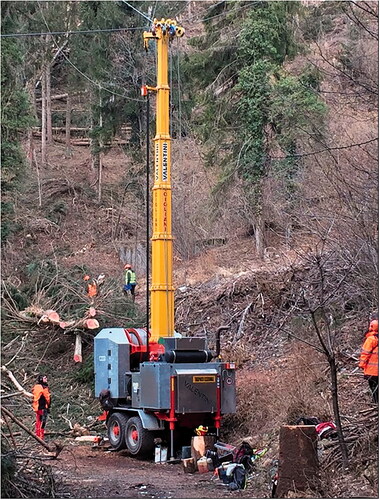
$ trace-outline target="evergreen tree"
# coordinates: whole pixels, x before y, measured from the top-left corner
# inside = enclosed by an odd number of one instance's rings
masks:
[[[285,71],[284,64],[304,49],[297,41],[297,18],[303,14],[303,6],[297,2],[218,2],[206,15],[205,28],[206,34],[192,42],[198,47],[198,52],[188,57],[185,68],[188,81],[186,91],[192,106],[197,112],[193,120],[206,149],[206,159],[221,166],[219,189],[231,188],[234,184],[232,180],[236,175],[242,184],[250,210],[243,215],[254,227],[256,238],[256,248],[259,254],[263,253],[264,243],[263,184],[267,175],[275,175],[284,178],[284,196],[293,197],[295,188],[295,180],[300,164],[297,158],[299,144],[316,140],[323,130],[324,105],[315,93],[315,88],[319,83],[319,75],[307,68],[295,77]],[[286,160],[274,160],[270,154],[274,148],[281,151]],[[206,89],[194,98],[190,97],[195,87]]]
[[[2,88],[1,103],[1,132],[2,136],[1,147],[2,176],[1,183],[2,198],[1,207],[2,211],[1,236],[2,244],[6,241],[8,237],[17,227],[14,222],[14,200],[15,192],[22,183],[24,178],[26,162],[20,143],[28,128],[32,123],[32,119],[27,94],[24,89],[22,79],[24,62],[18,38],[7,37],[2,40],[1,61],[1,84]],[[2,30],[3,34],[18,32],[19,25],[18,20],[11,8],[11,2],[2,2]]]

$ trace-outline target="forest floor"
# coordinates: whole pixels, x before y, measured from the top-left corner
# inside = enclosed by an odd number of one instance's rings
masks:
[[[78,445],[72,442],[67,444],[52,466],[57,482],[57,497],[62,498],[163,498],[196,498],[200,499],[225,498],[269,498],[269,482],[266,490],[258,491],[254,484],[254,480],[250,480],[246,489],[242,491],[229,491],[220,479],[213,477],[213,472],[188,474],[184,472],[181,463],[157,463],[135,459],[128,456],[127,452],[114,452],[102,447],[94,448],[92,444]]]
[[[237,364],[237,414],[225,418],[222,430],[234,444],[245,436],[252,435],[255,446],[269,448],[244,491],[232,492],[210,473],[185,474],[181,464],[161,464],[133,459],[124,452],[114,452],[65,438],[64,447],[57,460],[43,462],[51,465],[56,483],[55,498],[271,498],[270,468],[272,460],[278,459],[278,437],[280,426],[292,423],[298,417],[310,415],[326,418],[332,417],[328,372],[325,360],[315,348],[293,341],[281,328],[283,318],[279,306],[291,293],[291,280],[301,255],[309,250],[310,241],[297,240],[297,251],[278,246],[262,260],[255,258],[252,238],[242,236],[187,260],[175,254],[173,278],[176,289],[176,326],[181,333],[192,336],[210,335],[211,344],[218,325],[230,324],[230,332],[222,337],[223,356]],[[9,282],[21,287],[28,282],[26,266],[35,260],[53,259],[61,273],[74,268],[90,270],[92,274],[105,273],[107,282],[121,282],[123,255],[119,247],[127,246],[129,229],[133,226],[134,209],[120,204],[120,183],[127,158],[119,149],[105,158],[104,178],[110,203],[101,208],[88,194],[93,175],[88,151],[76,147],[72,159],[64,158],[63,146],[51,147],[49,168],[42,174],[44,202],[42,207],[36,208],[36,189],[27,190],[25,207],[19,210],[18,217],[24,228],[8,243],[2,271]],[[7,326],[9,348],[3,352],[3,362],[27,385],[31,383],[39,366],[49,369],[53,395],[52,415],[47,428],[69,434],[68,422],[84,425],[100,411],[89,386],[77,380],[89,365],[92,357],[92,336],[85,337],[83,368],[72,363],[74,337],[46,327],[32,327],[14,322]],[[355,443],[350,459],[356,464],[348,478],[336,465],[330,469],[331,481],[325,484],[326,496],[333,498],[378,498],[376,437],[369,436],[358,414],[369,402],[367,384],[355,369],[365,324],[361,325],[356,320],[346,322],[342,329],[339,364],[340,401],[344,427],[355,423]],[[15,404],[15,413],[24,417],[31,429],[33,425],[29,401]],[[145,282],[140,271],[136,302],[137,309],[145,306]],[[119,213],[125,221],[123,238],[113,238]],[[46,223],[52,213],[57,214],[56,225]],[[24,345],[11,344],[18,334]],[[81,287],[82,273],[78,271],[77,288]],[[295,322],[295,330],[303,326]],[[339,458],[332,456],[335,464]]]

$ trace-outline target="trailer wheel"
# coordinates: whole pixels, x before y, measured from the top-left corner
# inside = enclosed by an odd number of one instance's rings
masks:
[[[128,420],[128,417],[122,413],[117,412],[112,414],[109,418],[107,423],[108,437],[110,443],[113,449],[117,451],[124,449],[126,447],[125,440],[125,433]]]
[[[143,428],[141,420],[138,416],[134,416],[136,417],[132,417],[128,420],[125,435],[125,439],[127,448],[131,455],[136,456],[144,457],[148,455],[153,451],[154,447],[154,436],[153,432]]]

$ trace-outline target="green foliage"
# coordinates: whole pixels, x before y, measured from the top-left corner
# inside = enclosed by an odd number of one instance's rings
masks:
[[[271,144],[276,143],[288,156],[273,165],[283,175],[288,194],[293,194],[295,190],[295,177],[299,167],[299,162],[296,157],[297,143],[307,139],[320,139],[323,129],[323,118],[326,110],[324,105],[314,90],[319,85],[320,74],[308,68],[298,77],[285,74],[282,67],[286,59],[295,55],[297,48],[291,29],[294,15],[297,10],[294,5],[276,2],[271,3],[264,2],[249,14],[241,32],[240,47],[242,66],[239,72],[239,83],[237,87],[241,94],[239,108],[243,127],[239,128],[238,132],[241,137],[238,146],[240,150],[240,172],[246,183],[246,190],[257,211],[261,210],[260,198],[261,194],[260,183],[271,161],[270,156]]]
[[[278,142],[285,151],[289,151],[293,147],[296,140],[300,139],[304,136],[319,139],[321,138],[321,131],[323,124],[322,120],[326,112],[326,107],[317,94],[302,84],[302,79],[291,76],[283,76],[272,87],[269,121],[276,129]]]
[[[57,201],[51,208],[48,213],[47,216],[48,219],[58,224],[60,223],[63,217],[65,217],[68,211],[68,207],[64,201]]]
[[[89,384],[89,385],[94,383],[94,365],[93,356],[88,356],[85,360],[80,366],[79,370],[73,373],[73,381],[78,382],[84,384]]]
[[[252,64],[256,61],[269,61],[275,64],[279,65],[284,62],[286,57],[291,57],[295,55],[297,49],[293,33],[293,23],[294,15],[298,9],[298,2],[267,2],[263,1],[254,5],[243,25],[239,38],[239,47],[241,55],[245,63]]]
[[[102,149],[108,149],[100,145],[109,142],[124,123],[129,123],[132,127],[132,139],[137,143],[136,137],[139,132],[140,123],[141,105],[139,101],[139,86],[136,80],[143,73],[141,64],[142,42],[140,32],[132,32],[118,36],[105,33],[91,34],[75,37],[70,41],[71,47],[70,60],[77,69],[67,66],[69,86],[82,90],[85,86],[89,91],[89,102],[92,130],[91,136],[94,140],[93,145],[93,153],[97,154]],[[127,26],[135,18],[136,14],[131,8],[120,2],[79,2],[76,8],[76,17],[81,20],[81,27],[82,31],[89,30],[113,28]]]
[[[27,307],[28,303],[28,299],[26,295],[21,291],[14,286],[12,285],[7,285],[7,287],[4,291],[4,298],[11,301],[12,302],[17,305],[18,310],[23,310]]]
[[[12,201],[1,201],[1,240],[3,245],[6,242],[10,235],[20,230],[22,226],[18,223],[15,222],[14,217],[14,205]]]
[[[10,450],[6,439],[2,437],[1,442],[1,447],[2,451],[1,456],[1,488],[2,498],[10,498],[15,497],[16,493],[14,486],[16,471],[17,471],[16,454],[15,450]]]
[[[333,31],[334,27],[334,20],[336,16],[341,10],[340,2],[320,2],[305,9],[304,14],[301,20],[301,27],[304,39],[306,42],[317,41],[322,36]]]
[[[17,39],[6,38],[2,41],[1,56],[1,64],[2,68],[1,77],[2,92],[1,97],[1,159],[2,169],[1,188],[3,199],[1,206],[2,212],[2,224],[1,241],[4,245],[9,235],[18,230],[18,225],[14,223],[13,210],[13,192],[23,182],[25,169],[25,159],[21,149],[20,141],[26,130],[33,122],[26,92],[24,91],[22,77],[24,63],[20,43]],[[17,19],[11,15],[10,6],[6,3],[2,10],[2,33],[17,31]]]

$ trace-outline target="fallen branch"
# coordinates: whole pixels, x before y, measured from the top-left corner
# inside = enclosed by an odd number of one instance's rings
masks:
[[[2,406],[1,411],[10,418],[15,423],[25,431],[46,449],[50,452],[55,452],[55,459],[63,449],[63,447],[61,444],[53,442],[48,444],[46,443],[32,432],[6,408],[7,407]]]
[[[23,392],[19,391],[14,393],[2,395],[1,394],[0,399],[4,399],[16,396],[22,394],[22,393]]]
[[[234,337],[233,341],[235,342],[239,340],[244,334],[244,325],[245,319],[253,304],[253,302],[251,302],[245,309],[242,316],[237,333],[236,334]]]
[[[33,399],[33,394],[25,390],[19,383],[14,376],[13,373],[4,366],[1,367],[1,372],[6,374],[20,392],[27,397]]]

